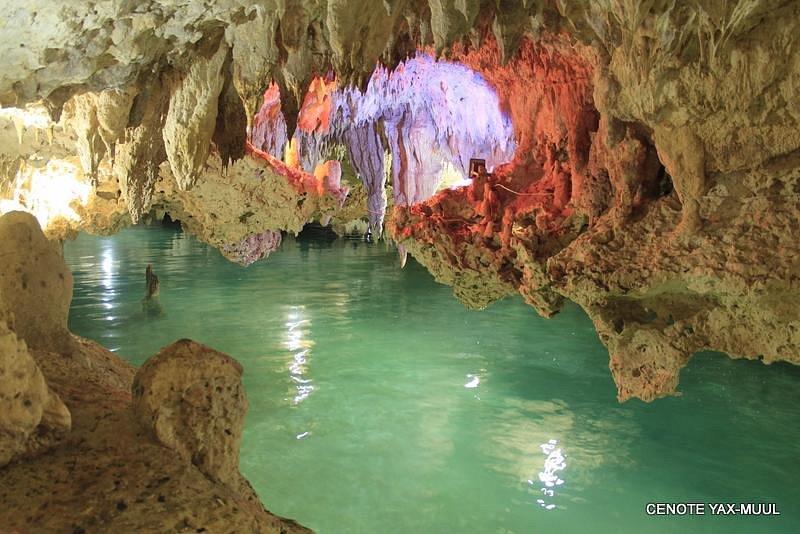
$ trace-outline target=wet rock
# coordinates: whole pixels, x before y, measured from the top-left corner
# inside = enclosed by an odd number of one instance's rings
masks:
[[[139,423],[153,434],[158,441],[195,465],[210,478],[235,487],[242,483],[238,469],[240,441],[248,402],[241,382],[242,368],[233,358],[191,340],[181,340],[161,350],[144,364],[135,376],[132,387],[134,412]]]

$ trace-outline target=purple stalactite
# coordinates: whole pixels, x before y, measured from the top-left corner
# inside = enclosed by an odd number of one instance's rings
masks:
[[[284,148],[288,140],[286,121],[280,107],[280,95],[277,86],[273,85],[265,92],[262,106],[254,118],[251,136],[251,143],[257,148],[279,158],[283,157]]]
[[[360,176],[368,195],[370,228],[380,236],[386,208],[384,152],[388,147],[392,158],[392,178],[395,204],[407,205],[423,201],[433,196],[439,187],[445,167],[449,164],[467,178],[470,158],[485,159],[488,171],[512,159],[516,148],[511,120],[500,109],[497,94],[482,76],[461,64],[436,60],[427,54],[420,54],[390,71],[382,67],[376,68],[365,92],[349,87],[339,89],[332,96],[332,113],[329,131],[320,133],[296,133],[302,167],[312,173],[329,143],[343,143],[347,148],[353,167]]]
[[[380,237],[383,229],[383,222],[387,205],[387,200],[385,191],[386,179],[384,164],[384,147],[377,130],[377,123],[369,123],[361,125],[355,125],[345,131],[344,136],[345,145],[347,146],[351,164],[361,178],[368,196],[368,216],[371,230],[376,237]]]
[[[512,159],[516,147],[511,120],[501,112],[497,95],[484,78],[464,65],[445,61],[438,61],[427,55],[421,54],[390,71],[382,68],[376,69],[365,93],[356,99],[355,124],[382,122],[392,155],[392,174],[396,204],[411,204],[425,200],[434,194],[438,187],[444,165],[449,164],[467,176],[469,161],[472,157],[485,159],[489,170]]]

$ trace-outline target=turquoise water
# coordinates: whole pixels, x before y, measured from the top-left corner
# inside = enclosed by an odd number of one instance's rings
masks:
[[[542,319],[515,297],[480,312],[467,311],[416,262],[399,271],[394,253],[380,243],[286,241],[281,251],[245,270],[224,260],[216,251],[171,228],[131,228],[111,237],[81,236],[64,247],[76,280],[69,327],[138,364],[177,338],[190,337],[234,356],[243,364],[250,405],[242,447],[241,468],[271,511],[297,520],[323,533],[394,532],[434,533],[629,532],[800,532],[798,465],[800,457],[800,369],[787,365],[766,365],[701,354],[682,372],[682,395],[647,405],[635,400],[619,406],[604,350],[584,312],[572,305],[551,321]],[[736,518],[709,515],[690,517],[649,517],[644,510],[647,502],[776,503],[781,516]],[[144,269],[149,262],[160,278],[163,315],[143,311]]]

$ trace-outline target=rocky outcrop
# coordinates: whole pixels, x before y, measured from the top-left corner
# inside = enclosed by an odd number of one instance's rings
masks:
[[[96,343],[72,336],[66,329],[59,305],[71,295],[71,282],[63,260],[44,236],[33,216],[23,213],[11,213],[0,217],[3,251],[0,255],[0,270],[36,287],[36,294],[6,280],[0,291],[0,514],[2,528],[13,532],[66,531],[162,532],[176,530],[292,533],[309,531],[293,522],[268,513],[238,469],[239,441],[247,405],[241,382],[241,366],[229,357],[187,340],[176,343],[145,364],[134,379],[135,368]],[[39,315],[30,314],[41,307]]]
[[[66,321],[72,293],[72,276],[58,252],[57,245],[48,241],[42,233],[36,218],[26,212],[12,212],[0,217],[0,468],[11,461],[31,457],[55,445],[62,440],[71,427],[71,414],[57,394],[51,390],[42,372],[28,349],[68,350]]]
[[[0,524],[13,531],[71,531],[160,532],[176,530],[296,533],[309,531],[291,521],[277,517],[266,511],[255,493],[245,481],[234,487],[211,478],[178,452],[162,445],[140,424],[132,406],[131,390],[135,369],[92,341],[75,338],[73,354],[65,355],[42,351],[32,351],[50,385],[69,407],[72,415],[72,430],[59,445],[48,453],[0,467]],[[235,465],[233,472],[218,474],[221,479],[240,477]],[[191,398],[173,406],[184,414],[182,403],[191,402]]]
[[[239,486],[239,448],[247,405],[247,401],[241,381],[242,367],[233,359],[219,352],[189,340],[181,340],[163,349],[140,368],[134,378],[132,389],[134,413],[141,425],[153,434],[158,441],[195,465],[209,477],[233,487]]]
[[[245,265],[267,256],[280,245],[280,229],[298,234],[306,223],[316,220],[330,219],[342,210],[342,197],[346,192],[339,188],[331,189],[313,176],[288,167],[269,155],[253,149],[254,156],[241,159],[227,166],[217,157],[208,158],[207,167],[189,191],[179,190],[167,166],[162,166],[160,178],[155,187],[157,192],[152,205],[157,213],[169,213],[171,217],[180,221],[185,229],[216,248],[230,260]]]
[[[117,142],[121,140],[129,118],[129,114],[134,97],[133,93],[114,89],[108,89],[98,92],[88,92],[77,95],[65,104],[65,120],[77,136],[76,147],[84,173],[96,179],[100,164],[107,154],[114,154]]]
[[[513,77],[490,49],[453,52],[493,81],[515,119],[521,146],[514,163],[489,178],[486,190],[473,185],[465,191],[441,195],[422,205],[394,212],[393,233],[469,306],[482,306],[514,289],[545,316],[556,312],[563,297],[577,302],[589,313],[610,353],[610,366],[620,401],[635,397],[649,401],[676,391],[681,368],[700,350],[721,350],[734,357],[799,363],[798,316],[787,300],[797,293],[797,251],[792,236],[800,223],[797,201],[796,112],[783,95],[794,87],[798,64],[780,58],[768,72],[755,69],[759,47],[749,46],[755,38],[766,47],[797,46],[795,40],[784,40],[797,6],[776,6],[785,17],[764,19],[766,5],[739,3],[711,16],[701,7],[672,9],[654,5],[635,13],[620,5],[607,13],[599,2],[586,13],[575,5],[564,5],[577,42],[591,33],[602,40],[603,48],[559,45],[559,38],[540,34],[538,43],[523,42],[516,58],[530,57],[525,68],[510,60]],[[538,105],[534,96],[542,91],[553,94]],[[520,110],[533,109],[530,120],[521,120]],[[772,25],[776,33],[768,38],[763,25]]]
[[[58,244],[48,241],[42,232],[35,217],[26,212],[12,212],[0,217],[0,255],[3,267],[0,271],[0,292],[7,308],[14,313],[14,331],[30,348],[57,351],[66,349],[67,321],[72,294],[72,275],[61,256]]]
[[[8,313],[1,310],[5,305],[0,294],[0,468],[12,460],[31,456],[56,444],[70,430],[71,422],[70,413],[57,394],[49,388],[41,371],[29,352],[24,342],[20,340],[9,326],[10,318]]]
[[[228,47],[222,42],[210,58],[200,57],[189,68],[184,78],[177,83],[170,96],[169,109],[165,119],[162,134],[171,169],[180,190],[188,190],[193,186],[204,166],[210,149],[210,143],[216,123],[218,100],[224,80],[222,76],[222,65],[228,53]]]
[[[22,128],[23,144],[17,143],[14,119],[0,117],[0,173],[5,160],[8,173],[0,178],[9,199],[0,199],[0,211],[23,210],[35,214],[48,238],[64,239],[82,231],[98,234],[112,233],[145,217],[169,215],[182,221],[185,229],[220,250],[229,259],[245,265],[266,257],[280,245],[280,231],[299,232],[306,223],[315,220],[338,220],[339,213],[352,212],[346,203],[347,189],[292,168],[256,149],[253,156],[235,160],[223,160],[220,153],[212,153],[192,175],[193,188],[187,191],[180,186],[168,160],[161,134],[169,94],[159,80],[133,98],[131,115],[137,117],[114,144],[108,136],[109,148],[97,148],[104,154],[93,177],[83,168],[82,157],[75,154],[76,142],[69,132],[76,127],[67,120],[76,112],[71,101],[61,123],[53,123],[42,117],[42,121]],[[92,105],[101,107],[111,99],[104,94]],[[105,147],[103,138],[97,136],[96,142]],[[41,158],[48,160],[44,168]],[[85,109],[96,109],[86,104]]]

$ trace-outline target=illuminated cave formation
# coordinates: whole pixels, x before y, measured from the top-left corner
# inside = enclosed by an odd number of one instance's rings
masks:
[[[395,205],[410,205],[426,200],[434,194],[447,175],[458,174],[463,182],[469,174],[470,158],[485,159],[489,172],[498,165],[512,160],[516,146],[510,118],[501,110],[496,91],[481,75],[460,63],[435,59],[423,52],[391,70],[378,66],[364,91],[349,86],[339,87],[335,79],[314,78],[301,107],[294,136],[287,150],[294,153],[286,160],[297,160],[305,172],[314,173],[333,144],[345,146],[350,163],[359,175],[368,194],[368,210],[371,228],[380,235],[386,208],[385,188],[386,184],[385,152],[391,155],[391,179]],[[280,110],[280,96],[276,85],[271,85],[264,96],[264,102],[255,119],[251,142],[257,147],[280,157],[287,142],[285,121]],[[451,184],[461,181],[450,177]]]
[[[491,40],[478,50],[454,49],[453,56],[476,70],[498,90],[501,107],[509,111],[519,145],[513,161],[498,168],[486,178],[472,183],[466,188],[443,192],[426,203],[396,209],[390,228],[395,238],[408,247],[440,280],[453,286],[460,299],[470,306],[481,308],[507,294],[517,291],[543,315],[550,316],[559,309],[562,297],[552,290],[544,265],[547,259],[564,247],[595,217],[611,206],[613,188],[598,151],[598,113],[593,101],[592,67],[579,53],[565,54],[555,43],[535,45],[526,39],[515,58],[503,65],[498,47]]]
[[[311,222],[381,234],[409,253],[471,309],[517,293],[541,315],[552,316],[570,299],[589,315],[608,354],[618,399],[650,401],[676,393],[680,371],[698,351],[717,350],[736,358],[800,364],[800,315],[798,308],[800,205],[800,3],[765,0],[673,2],[500,2],[485,0],[398,2],[360,1],[76,2],[55,11],[50,0],[29,0],[13,6],[0,30],[4,50],[0,78],[0,232],[5,249],[0,304],[0,337],[10,358],[0,359],[0,377],[34,395],[33,409],[13,394],[0,424],[0,460],[13,488],[32,483],[28,469],[48,474],[26,491],[7,492],[3,503],[10,529],[27,531],[33,509],[47,530],[79,530],[74,502],[51,496],[80,494],[112,531],[142,531],[141,516],[167,531],[193,517],[208,530],[304,532],[303,528],[268,513],[237,473],[200,473],[191,462],[203,457],[206,443],[160,443],[129,418],[134,369],[101,346],[73,337],[66,329],[72,282],[58,247],[81,231],[104,235],[147,220],[179,219],[183,229],[243,266],[265,258],[279,246],[284,232],[297,234]],[[162,510],[141,502],[141,514],[123,514],[108,494],[110,465],[120,459],[146,484],[170,473],[163,491],[179,499]],[[193,354],[203,363],[191,376],[172,376],[204,398],[213,361],[223,362],[229,382],[238,387],[240,371],[236,363],[183,341],[163,355],[166,362]],[[213,427],[213,421],[194,415],[174,428],[179,436]],[[232,466],[239,442],[212,432],[210,445],[223,447]],[[489,173],[466,182],[469,159],[486,159]],[[56,343],[44,348],[35,329],[49,327]],[[240,416],[245,407],[234,395],[226,400]],[[219,502],[220,514],[201,504]]]
[[[446,8],[442,4],[330,3],[288,10],[216,5],[195,20],[171,4],[163,4],[164,21],[117,4],[88,18],[105,22],[84,27],[79,10],[52,15],[70,22],[53,27],[30,13],[40,31],[21,34],[7,24],[10,68],[0,72],[2,208],[35,212],[49,239],[65,239],[80,231],[109,234],[129,224],[169,214],[197,237],[243,265],[262,258],[279,245],[279,232],[297,233],[311,221],[364,231],[364,218],[377,235],[385,225],[400,249],[408,250],[467,305],[478,308],[517,292],[542,315],[556,314],[565,298],[577,302],[591,317],[609,353],[620,399],[654,399],[674,392],[679,371],[697,350],[716,349],[741,357],[798,362],[798,317],[783,312],[785,295],[794,295],[797,163],[796,61],[797,6],[742,2],[718,8],[710,18],[704,4],[681,6],[565,2],[511,5],[472,1]],[[458,189],[470,158],[486,159],[490,174]]]

